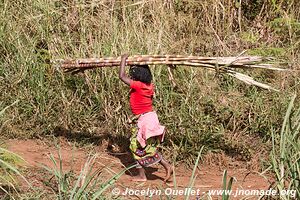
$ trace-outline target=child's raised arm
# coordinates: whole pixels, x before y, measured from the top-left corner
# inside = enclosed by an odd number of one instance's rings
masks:
[[[130,85],[130,83],[131,79],[125,74],[125,69],[126,61],[128,57],[128,54],[123,54],[121,57],[121,61],[119,73],[119,77],[122,81],[128,85]]]

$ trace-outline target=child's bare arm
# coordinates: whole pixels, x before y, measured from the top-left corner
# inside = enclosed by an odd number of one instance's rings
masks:
[[[125,74],[125,70],[126,60],[128,58],[128,54],[125,54],[121,56],[121,61],[119,73],[119,77],[122,81],[128,85],[130,85],[130,83],[131,79]]]

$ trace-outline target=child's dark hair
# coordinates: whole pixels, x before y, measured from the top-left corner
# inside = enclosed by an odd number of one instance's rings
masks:
[[[152,75],[150,69],[148,65],[141,65],[137,66],[134,66],[130,67],[129,73],[131,78],[132,79],[136,81],[140,81],[147,84],[150,84],[152,80]]]

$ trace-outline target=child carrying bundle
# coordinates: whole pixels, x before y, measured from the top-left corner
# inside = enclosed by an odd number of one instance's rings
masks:
[[[134,66],[130,67],[130,79],[125,73],[126,60],[128,57],[127,53],[121,57],[119,77],[123,82],[130,86],[130,107],[132,112],[137,120],[137,122],[132,130],[132,135],[130,141],[130,150],[137,164],[138,176],[134,177],[132,181],[147,181],[144,167],[148,167],[154,164],[159,163],[163,166],[166,171],[165,182],[169,180],[173,171],[172,166],[166,161],[158,150],[158,145],[164,140],[165,130],[164,126],[160,125],[157,114],[153,109],[152,103],[154,92],[154,86],[152,82],[152,75],[148,65]]]

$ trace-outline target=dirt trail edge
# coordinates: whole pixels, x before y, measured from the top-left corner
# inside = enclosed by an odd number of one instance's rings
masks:
[[[123,174],[113,187],[117,187],[119,191],[117,192],[130,192],[130,190],[147,190],[172,188],[183,189],[187,188],[189,186],[192,170],[187,168],[183,165],[179,165],[175,167],[176,182],[166,184],[162,181],[165,175],[164,169],[161,166],[157,165],[147,170],[148,181],[144,183],[131,182],[131,175],[135,173],[132,171]],[[58,150],[56,146],[50,142],[46,142],[38,140],[8,140],[6,144],[9,150],[23,157],[26,162],[24,165],[28,170],[37,173],[43,164],[44,165],[54,168],[53,164],[49,158],[50,153],[58,160]],[[246,169],[245,168],[234,168],[228,169],[228,181],[230,177],[234,177],[233,190],[268,190],[270,185],[269,178],[263,177],[256,172],[252,172]],[[207,165],[204,163],[200,163],[197,171],[196,172],[196,178],[193,187],[194,189],[198,189],[201,193],[203,195],[212,190],[218,190],[222,189],[222,178],[225,168]],[[112,155],[104,150],[99,150],[95,165],[98,169],[100,168],[107,169],[103,178],[107,179],[122,170],[128,164],[132,161],[129,154],[120,154]],[[60,149],[63,162],[63,170],[74,170],[75,173],[79,173],[83,166],[89,155],[89,151],[82,148],[77,148],[65,141],[60,145]],[[129,195],[130,197],[124,197],[124,199],[133,199],[138,198],[145,199],[142,197],[136,197],[140,194]],[[38,180],[34,180],[37,186],[44,185]],[[218,199],[222,196],[216,196],[212,199]],[[246,198],[249,199],[257,199],[257,196],[252,198]]]

